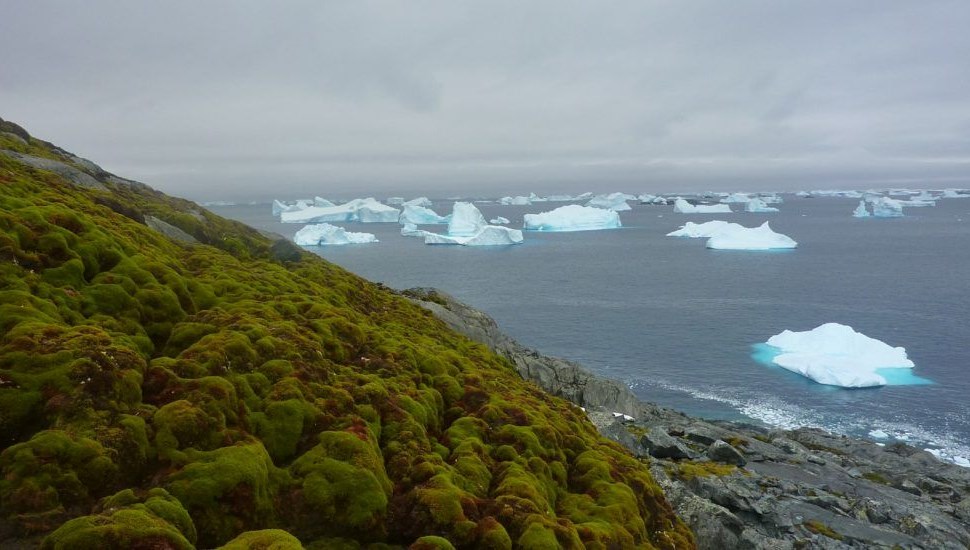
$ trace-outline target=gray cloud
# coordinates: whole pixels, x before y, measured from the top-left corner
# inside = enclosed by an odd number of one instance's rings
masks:
[[[9,2],[0,23],[0,114],[118,173],[149,182],[164,190],[200,199],[370,193],[487,194],[536,191],[726,189],[766,189],[893,184],[966,185],[970,179],[970,32],[970,4],[960,1],[670,2],[286,2],[98,2]]]

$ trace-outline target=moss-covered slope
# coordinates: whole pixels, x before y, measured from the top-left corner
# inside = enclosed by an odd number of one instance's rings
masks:
[[[40,542],[44,548],[299,547],[340,548],[414,546],[418,548],[565,548],[692,547],[691,535],[673,513],[644,465],[601,437],[579,409],[522,381],[506,361],[450,331],[420,308],[321,259],[277,244],[248,228],[109,173],[7,126],[0,128],[0,148],[19,155],[0,154],[0,448],[0,545],[18,540]],[[103,186],[80,186],[53,172],[33,167],[17,155],[54,160],[91,175]],[[191,234],[200,244],[176,242],[144,225],[150,215]]]

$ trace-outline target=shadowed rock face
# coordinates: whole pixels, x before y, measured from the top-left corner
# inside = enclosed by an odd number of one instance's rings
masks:
[[[886,446],[812,429],[773,430],[727,422],[709,422],[639,401],[624,385],[594,376],[574,363],[542,355],[520,345],[502,333],[492,318],[435,289],[412,289],[403,292],[459,332],[494,349],[515,364],[521,376],[584,407],[603,434],[628,448],[633,454],[651,460],[651,470],[680,515],[693,530],[700,549],[891,548],[963,549],[970,545],[970,470],[940,461],[929,453],[901,443]],[[616,411],[632,416],[634,420],[617,419]]]

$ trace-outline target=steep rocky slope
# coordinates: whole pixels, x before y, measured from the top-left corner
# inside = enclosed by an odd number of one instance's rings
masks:
[[[509,361],[447,328],[430,313],[399,296],[287,244],[101,169],[0,119],[0,455],[0,547],[87,548],[361,548],[475,548],[692,548],[693,536],[673,512],[646,465],[600,434],[579,407],[525,382]]]

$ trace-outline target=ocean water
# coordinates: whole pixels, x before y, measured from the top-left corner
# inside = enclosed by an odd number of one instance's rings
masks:
[[[623,229],[569,233],[527,233],[524,245],[480,248],[424,245],[420,239],[400,237],[398,224],[342,224],[350,230],[376,233],[380,244],[310,248],[319,255],[369,279],[394,287],[435,286],[492,315],[504,330],[523,343],[547,353],[577,361],[597,373],[628,383],[642,398],[698,416],[788,427],[813,426],[860,437],[881,429],[895,439],[938,450],[945,456],[970,457],[970,199],[941,200],[936,207],[906,209],[904,219],[857,219],[850,216],[859,200],[831,198],[805,199],[786,194],[777,214],[676,215],[669,206],[633,205],[634,211],[621,213]],[[827,322],[839,322],[895,346],[904,346],[916,366],[913,375],[933,382],[854,390],[825,386],[765,362],[756,345],[785,329],[808,330]],[[770,220],[772,228],[799,241],[797,250],[768,252],[707,250],[705,240],[665,237],[687,221],[701,222],[718,218],[751,226]],[[303,225],[278,223],[267,205],[211,207],[216,213],[291,237]],[[487,219],[501,214],[521,228],[523,214],[548,210],[562,203],[540,203],[530,206],[504,206],[478,203]],[[449,213],[451,201],[435,201],[435,211]],[[426,226],[442,232],[445,226]]]

